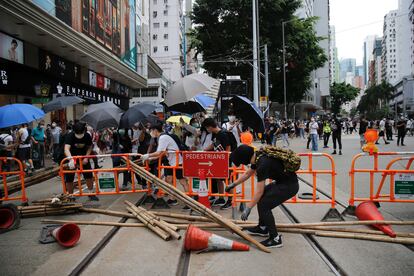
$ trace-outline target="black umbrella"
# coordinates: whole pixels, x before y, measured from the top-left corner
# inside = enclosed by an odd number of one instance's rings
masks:
[[[131,128],[134,124],[138,122],[142,122],[149,115],[156,110],[157,107],[155,105],[147,103],[141,103],[136,105],[135,105],[128,109],[122,116],[120,122],[119,128]]]
[[[242,119],[244,125],[250,127],[257,132],[263,133],[265,129],[264,124],[262,111],[251,101],[247,98],[242,96],[236,96],[231,99],[231,101],[233,104],[234,115]]]
[[[98,104],[90,105],[88,108],[88,112],[83,115],[79,120],[86,122],[96,130],[100,130],[105,128],[118,127],[121,116],[123,111],[118,107],[111,102],[105,102]]]
[[[176,104],[169,107],[167,105],[166,107],[169,111],[182,112],[180,113],[192,114],[206,111],[204,107],[199,103],[195,101],[188,101],[188,102]]]
[[[44,105],[43,110],[46,113],[58,110],[63,109],[66,107],[78,104],[83,102],[84,100],[76,96],[61,96],[63,97],[58,97]]]
[[[144,124],[150,123],[151,125],[155,125],[163,123],[163,122],[157,115],[151,114],[149,115],[145,118],[145,119],[140,122]]]

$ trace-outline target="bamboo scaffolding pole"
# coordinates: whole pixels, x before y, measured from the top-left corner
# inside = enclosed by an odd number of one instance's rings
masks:
[[[255,245],[256,247],[265,252],[270,253],[271,251],[246,233],[245,233],[237,226],[232,222],[215,213],[201,204],[189,197],[184,193],[162,180],[152,174],[144,169],[132,163],[131,166],[133,171],[149,182],[155,183],[170,195],[181,201],[186,204],[192,209],[204,215],[213,221],[220,224],[232,232],[234,232],[241,237]]]
[[[127,208],[130,212],[138,217],[142,218],[155,227],[157,227],[161,229],[165,232],[169,234],[171,236],[176,239],[181,239],[181,235],[179,234],[174,230],[157,220],[152,218],[147,214],[144,212],[140,212],[140,211],[137,206],[136,206],[132,203],[126,200],[123,202],[130,207],[128,208],[127,206]],[[143,222],[145,221],[140,220]]]
[[[315,226],[313,227],[303,227],[300,229],[308,229],[324,231],[343,232],[360,233],[364,234],[383,235],[387,236],[388,235],[382,232],[383,231],[366,229],[356,228],[345,228],[331,227]],[[410,237],[414,238],[414,233],[399,232],[395,232],[396,235],[400,237]],[[292,228],[288,228],[280,227],[278,225],[278,230],[281,229],[290,229]]]
[[[150,212],[143,208],[138,206],[137,209],[138,210],[141,212],[158,221],[162,224],[169,228],[173,231],[177,232],[179,229],[173,225],[169,223],[164,220],[161,219]]]
[[[63,220],[51,220],[45,219],[40,222],[45,223],[63,224],[72,223],[80,225],[88,225],[107,226],[111,226],[130,227],[146,227],[146,225],[142,223],[124,223],[114,222],[94,221],[81,221]]]
[[[171,238],[171,235],[158,227],[153,225],[147,221],[141,216],[132,209],[129,207],[126,208],[133,214],[137,216],[135,217],[140,221],[148,228],[163,239],[167,241],[168,240]]]

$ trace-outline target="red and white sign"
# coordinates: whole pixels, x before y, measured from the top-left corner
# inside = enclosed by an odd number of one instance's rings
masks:
[[[218,178],[223,179],[229,177],[229,152],[183,152],[183,176],[188,177],[198,178],[200,170],[204,170],[206,178]]]

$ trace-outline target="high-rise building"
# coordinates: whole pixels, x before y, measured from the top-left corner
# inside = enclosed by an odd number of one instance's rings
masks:
[[[184,58],[183,53],[183,0],[150,0],[150,22],[151,56],[162,69],[166,77],[173,82],[177,81],[184,76],[183,65]]]
[[[340,80],[339,76],[340,72],[339,67],[338,53],[338,49],[336,46],[336,41],[335,28],[334,26],[330,26],[330,61],[329,59],[330,65],[330,80],[331,84],[336,83],[338,83]]]
[[[410,33],[410,56],[411,68],[411,72],[414,76],[414,0],[411,0],[408,13],[409,19],[409,24],[411,28]]]
[[[315,110],[321,107],[328,108],[328,97],[330,94],[330,83],[331,85],[330,76],[331,78],[330,69],[330,59],[331,55],[330,48],[329,13],[329,0],[302,0],[302,4],[295,14],[301,18],[306,18],[314,16],[319,17],[315,25],[315,31],[318,36],[327,37],[327,39],[320,41],[319,46],[324,49],[325,53],[329,60],[320,68],[311,73],[313,80],[313,86],[309,89],[306,102],[310,102],[308,111]]]
[[[384,16],[383,38],[382,43],[382,79],[392,84],[394,84],[398,81],[399,77],[398,66],[399,61],[397,43],[397,18],[398,10],[392,10]]]
[[[411,44],[411,30],[412,32],[411,23],[409,17],[409,8],[412,0],[399,0],[399,4],[396,21],[396,30],[397,52],[398,52],[397,59],[397,70],[398,74],[397,77],[397,81],[399,81],[404,77],[412,75],[411,64],[411,56],[410,52]]]
[[[364,54],[363,58],[364,74],[364,80],[366,84],[368,83],[369,79],[369,66],[371,61],[373,60],[372,53],[374,47],[375,41],[377,37],[376,35],[369,35],[371,36],[367,36],[364,40],[363,50]]]
[[[354,76],[356,75],[356,59],[352,58],[348,58],[344,59],[341,59],[340,64],[340,82],[342,82],[346,81],[347,76],[349,79],[351,75]],[[352,80],[348,83],[352,84]]]

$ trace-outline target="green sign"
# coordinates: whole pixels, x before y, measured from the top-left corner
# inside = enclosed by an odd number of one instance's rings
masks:
[[[395,198],[404,199],[413,199],[414,197],[414,173],[399,173],[395,175],[395,179],[394,188]]]
[[[114,173],[112,172],[100,172],[96,175],[98,175],[98,179],[99,189],[101,192],[108,192],[115,191],[115,180]]]
[[[199,188],[200,180],[196,178],[193,178],[192,181],[192,191],[194,192],[198,192],[199,190]]]
[[[50,101],[50,98],[46,98],[42,97],[43,98],[33,98],[32,100],[32,104],[36,104],[47,103]]]

